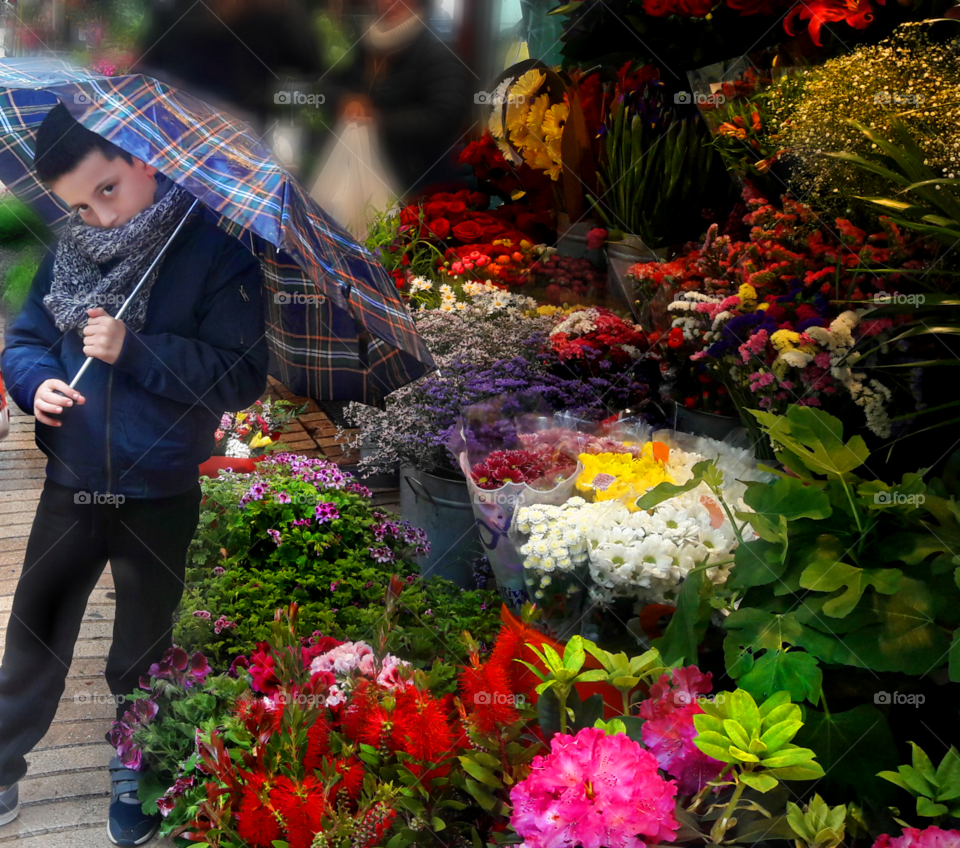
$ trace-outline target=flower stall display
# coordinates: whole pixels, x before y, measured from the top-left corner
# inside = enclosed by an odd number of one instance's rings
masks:
[[[363,640],[382,615],[385,587],[391,575],[401,575],[409,589],[401,617],[402,629],[394,631],[409,659],[422,663],[449,650],[451,634],[470,626],[481,640],[489,640],[495,622],[496,593],[484,590],[462,590],[445,580],[421,581],[413,557],[429,552],[430,544],[423,530],[373,507],[369,490],[333,463],[280,452],[262,460],[251,475],[228,473],[203,483],[204,498],[198,530],[189,550],[185,589],[174,630],[174,640],[187,651],[200,651],[216,666],[227,665],[256,641],[263,641],[270,629],[270,611],[293,600],[300,604],[302,625],[350,641]]]
[[[879,303],[911,288],[910,272],[933,263],[935,254],[921,241],[904,233],[888,219],[881,219],[879,230],[871,235],[844,219],[836,219],[836,231],[827,228],[809,207],[784,196],[782,210],[749,192],[744,193],[752,210],[743,219],[751,227],[749,240],[739,241],[710,229],[703,243],[668,268],[645,264],[633,269],[634,274],[655,284],[671,272],[677,275],[670,283],[678,292],[669,309],[674,324],[660,350],[667,362],[681,370],[693,362],[725,387],[745,426],[757,429],[745,410],[754,409],[782,412],[791,404],[826,407],[845,415],[860,407],[857,420],[882,439],[893,433],[891,407],[913,406],[919,399],[911,393],[910,384],[873,368],[878,335],[896,333],[897,319],[870,315]],[[914,358],[930,344],[916,341]],[[873,360],[863,357],[868,350],[874,349]]]
[[[695,572],[720,585],[728,580],[737,544],[754,533],[733,520],[731,509],[746,513],[750,508],[744,501],[746,482],[768,480],[770,475],[760,470],[749,451],[711,440],[640,427],[633,437],[578,439],[576,494],[561,503],[520,501],[510,527],[511,538],[522,560],[524,580],[531,601],[543,606],[543,623],[557,639],[583,630],[598,639],[595,612],[627,599],[634,615],[648,605],[675,602],[686,579]]]

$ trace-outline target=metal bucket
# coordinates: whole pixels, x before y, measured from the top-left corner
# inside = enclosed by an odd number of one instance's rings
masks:
[[[608,242],[607,247],[608,271],[608,294],[620,301],[631,310],[635,321],[641,320],[641,311],[637,299],[636,285],[626,276],[629,268],[638,263],[647,263],[657,261],[665,261],[669,253],[668,249],[651,250],[636,235],[626,234],[622,242]]]
[[[557,238],[557,250],[559,254],[575,258],[586,258],[600,268],[603,264],[603,249],[592,249],[587,248],[587,234],[598,225],[593,219],[583,220],[571,224],[567,213],[560,213],[558,217]]]
[[[462,588],[475,589],[472,565],[484,553],[477,531],[473,508],[466,481],[449,480],[421,471],[410,466],[400,468],[400,490],[401,512],[403,518],[426,532],[431,546],[430,554],[417,558],[421,574],[427,579],[437,576],[450,580]]]

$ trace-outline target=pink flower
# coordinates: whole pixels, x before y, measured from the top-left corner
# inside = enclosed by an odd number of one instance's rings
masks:
[[[960,831],[955,830],[945,831],[933,825],[921,831],[916,828],[905,828],[901,836],[893,838],[886,834],[881,835],[874,844],[873,848],[960,848]]]
[[[831,358],[829,353],[825,352],[821,352],[816,355],[813,361],[816,366],[823,369],[827,369],[831,367]]]
[[[640,716],[646,720],[642,729],[643,742],[656,758],[660,768],[677,779],[680,795],[694,795],[720,773],[723,763],[705,755],[695,745],[693,741],[697,734],[692,717],[704,712],[696,700],[710,692],[712,688],[712,674],[702,674],[694,665],[674,670],[671,675],[664,674],[650,689],[650,698],[640,704]]]
[[[586,240],[587,248],[591,250],[601,249],[606,241],[608,236],[608,231],[603,228],[594,228],[587,233]]]
[[[512,824],[529,848],[645,848],[644,838],[651,843],[674,841],[679,824],[674,815],[675,782],[661,779],[654,756],[623,734],[607,735],[602,729],[587,727],[574,736],[555,734],[551,740],[551,754],[534,757],[531,775],[510,791],[514,812]]]

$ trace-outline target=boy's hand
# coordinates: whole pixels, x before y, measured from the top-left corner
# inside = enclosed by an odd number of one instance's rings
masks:
[[[84,339],[83,355],[91,356],[111,364],[115,362],[121,352],[126,332],[126,328],[123,321],[110,316],[101,306],[87,310],[89,320],[83,331]]]
[[[81,404],[85,403],[85,398],[75,389],[71,389],[68,384],[59,379],[52,378],[42,382],[35,393],[34,402],[34,415],[40,422],[57,427],[61,426],[62,422],[50,417],[50,413],[56,414],[62,412],[64,406],[71,407],[74,403]]]

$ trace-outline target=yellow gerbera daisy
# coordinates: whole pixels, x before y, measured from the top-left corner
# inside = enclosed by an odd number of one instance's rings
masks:
[[[492,136],[496,139],[504,139],[504,126],[502,110],[500,107],[495,107],[489,116],[487,124]]]
[[[530,101],[516,102],[508,104],[506,115],[506,127],[514,144],[517,144],[520,137],[525,137],[528,133],[526,122],[528,114],[530,110]]]
[[[569,115],[569,109],[567,105],[563,103],[557,103],[550,107],[545,116],[543,122],[543,130],[545,141],[558,141],[562,138],[563,130],[566,121]]]
[[[526,123],[529,130],[541,139],[543,138],[543,130],[542,125],[546,114],[550,106],[550,100],[548,94],[542,94],[535,98],[531,104],[526,119]]]
[[[545,73],[537,69],[532,69],[520,76],[510,89],[509,95],[515,99],[523,98],[529,103],[537,93],[543,84],[546,78]]]

